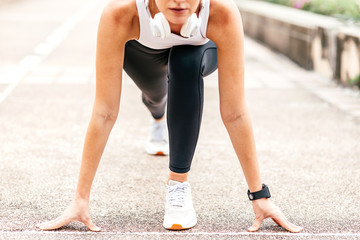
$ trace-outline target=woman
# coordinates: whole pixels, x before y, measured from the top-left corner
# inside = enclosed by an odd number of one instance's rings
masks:
[[[187,178],[199,133],[203,102],[203,76],[207,76],[218,68],[221,117],[226,127],[243,170],[249,189],[248,193],[256,217],[254,223],[248,230],[257,232],[264,218],[271,218],[290,232],[298,232],[303,229],[287,221],[283,214],[269,199],[270,195],[268,188],[261,182],[251,123],[245,102],[244,88],[243,32],[240,14],[232,0],[177,0],[114,0],[104,9],[100,22],[98,32],[96,64],[96,94],[93,112],[86,136],[80,173],[76,195],[71,204],[59,218],[37,225],[41,230],[49,230],[58,228],[73,221],[81,221],[93,232],[101,229],[92,223],[89,213],[89,198],[92,182],[109,135],[117,117],[119,108],[123,67],[141,90],[143,101],[154,118],[151,134],[146,149],[149,154],[167,154],[165,108],[167,103],[167,116],[170,150],[170,169],[167,185],[166,205],[163,225],[166,229],[179,230],[194,227],[197,221],[191,198],[191,190]]]

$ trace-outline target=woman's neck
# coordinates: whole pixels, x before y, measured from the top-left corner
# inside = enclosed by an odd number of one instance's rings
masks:
[[[149,1],[148,5],[151,16],[154,17],[157,13],[161,12],[160,11],[156,4],[155,0],[149,0]],[[174,24],[170,22],[169,23],[172,34],[173,33],[180,35],[181,27],[182,29],[182,23],[181,25],[177,24]],[[198,16],[201,6],[201,0],[199,4],[199,5],[195,12]]]
[[[151,12],[152,17],[156,14],[160,12],[155,2],[155,0],[149,0],[148,6],[149,8],[150,14]]]

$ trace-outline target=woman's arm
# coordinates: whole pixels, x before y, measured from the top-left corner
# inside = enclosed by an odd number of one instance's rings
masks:
[[[136,11],[135,1],[115,1],[107,6],[104,10],[98,28],[96,59],[96,94],[91,119],[86,134],[80,171],[75,199],[60,217],[51,221],[37,225],[40,229],[45,230],[55,229],[74,221],[84,222],[91,231],[99,231],[100,229],[92,223],[89,214],[89,199],[91,186],[110,133],[118,115],[119,109],[121,90],[124,53],[125,43],[129,40],[136,37],[136,26],[133,25],[133,19],[136,15]]]
[[[259,170],[251,122],[249,116],[246,104],[244,92],[244,83],[243,32],[241,18],[239,13],[232,1],[212,1],[212,11],[217,13],[210,15],[207,36],[216,43],[218,56],[218,70],[220,102],[220,108],[221,116],[231,139],[235,151],[240,161],[243,171],[251,192],[260,191],[262,187]]]
[[[125,43],[131,38],[131,19],[127,19],[125,6],[109,5],[104,11],[100,20],[98,31],[96,58],[96,92],[92,115],[87,132],[83,152],[81,167],[76,196],[80,198],[88,199],[92,182],[94,177],[101,157],[111,130],[117,118],[119,110],[121,92],[122,76]]]
[[[221,117],[228,132],[233,146],[241,165],[248,185],[251,192],[255,192],[262,189],[261,181],[252,126],[246,103],[244,92],[244,70],[243,41],[244,37],[241,17],[236,5],[232,0],[212,0],[207,35],[212,40],[216,43],[218,56],[218,70]],[[263,219],[270,217],[276,222],[291,232],[297,232],[302,229],[290,223],[289,223],[279,209],[268,199],[260,199],[252,202],[256,218],[254,225],[248,230],[253,231],[258,231]]]

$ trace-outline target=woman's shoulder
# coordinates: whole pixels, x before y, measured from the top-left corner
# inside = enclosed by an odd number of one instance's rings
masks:
[[[117,20],[122,21],[131,19],[138,16],[137,11],[136,0],[111,0],[106,6],[104,9],[103,14],[111,15],[113,17]]]
[[[241,20],[239,11],[237,6],[234,0],[210,0],[210,7],[208,27],[207,34],[208,37],[213,40],[211,37],[215,37],[217,38],[220,33],[232,28],[237,25]]]
[[[209,17],[215,19],[214,23],[215,22],[219,23],[224,23],[229,17],[230,16],[235,13],[236,14],[238,14],[239,11],[234,0],[210,0],[210,13]]]
[[[111,0],[105,7],[102,13],[102,19],[106,19],[106,21],[110,24],[106,24],[102,26],[110,27],[111,26],[115,28],[114,30],[118,29],[127,35],[131,35],[131,37],[136,37],[138,29],[139,29],[138,18],[139,18],[137,9],[136,0]]]

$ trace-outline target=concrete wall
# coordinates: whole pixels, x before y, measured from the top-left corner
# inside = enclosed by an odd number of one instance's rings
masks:
[[[326,76],[341,80],[342,83],[347,83],[349,77],[353,78],[360,74],[359,55],[359,38],[360,29],[356,28],[350,30],[344,27],[344,24],[333,18],[324,16],[265,2],[252,0],[236,0],[243,19],[245,33],[251,37],[256,39],[287,56],[298,64],[306,69],[316,71]]]
[[[344,28],[338,33],[337,38],[337,46],[338,50],[337,59],[338,64],[336,70],[336,78],[343,83],[347,83],[349,79],[353,79],[359,77],[360,73],[360,33],[359,29],[351,28]]]

